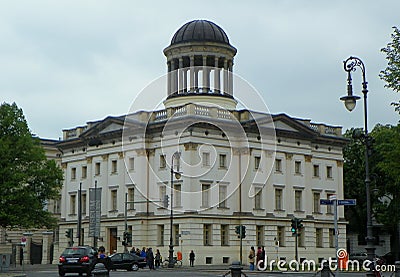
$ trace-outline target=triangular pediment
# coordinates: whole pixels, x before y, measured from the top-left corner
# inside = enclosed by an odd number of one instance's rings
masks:
[[[94,137],[98,135],[115,132],[122,131],[124,123],[124,118],[123,116],[121,117],[108,117],[102,120],[95,122],[89,122],[88,125],[89,126],[86,131],[81,134],[80,138]]]
[[[115,131],[122,130],[123,126],[124,125],[119,122],[120,123],[114,123],[114,122],[110,124],[103,129],[98,132],[100,134],[111,132]]]

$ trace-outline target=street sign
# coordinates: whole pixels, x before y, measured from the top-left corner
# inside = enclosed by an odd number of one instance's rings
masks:
[[[90,188],[89,191],[89,237],[99,237],[100,235],[100,230],[101,210],[101,195],[102,189],[100,188]]]
[[[27,241],[26,237],[22,237],[21,240],[21,244],[22,246],[26,246]]]
[[[346,199],[344,200],[338,200],[338,205],[356,205],[356,199]]]
[[[333,200],[324,199],[320,199],[320,204],[323,205],[333,205],[334,201],[333,203]]]

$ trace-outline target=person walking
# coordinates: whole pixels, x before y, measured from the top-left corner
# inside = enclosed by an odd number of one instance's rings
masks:
[[[153,248],[148,248],[147,254],[146,258],[147,258],[148,265],[150,270],[155,270],[154,265],[154,255],[152,249]]]
[[[190,266],[192,267],[194,266],[195,254],[193,250],[192,249],[189,255]]]
[[[251,246],[251,247],[248,258],[249,258],[250,271],[254,271],[255,267],[254,265],[255,263],[255,251],[254,246]]]
[[[160,266],[161,260],[161,255],[159,251],[159,249],[156,250],[155,259],[155,267],[157,270]]]

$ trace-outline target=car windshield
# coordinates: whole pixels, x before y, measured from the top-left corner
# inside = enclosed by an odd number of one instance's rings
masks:
[[[62,255],[84,255],[86,253],[85,249],[81,248],[68,248],[63,251]]]

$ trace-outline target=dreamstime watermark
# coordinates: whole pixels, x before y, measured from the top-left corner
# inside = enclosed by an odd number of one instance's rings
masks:
[[[328,267],[330,271],[334,271],[338,270],[343,271],[371,271],[371,270],[383,272],[395,272],[395,265],[376,264],[376,262],[368,260],[365,260],[361,262],[357,260],[351,260],[347,259],[348,255],[347,251],[344,249],[338,249],[337,254],[337,258],[329,258],[324,260],[320,263],[318,263],[314,260],[310,259],[305,259],[300,262],[295,260],[285,261],[287,260],[275,260],[273,259],[269,261],[267,255],[265,255],[264,260],[259,260],[257,263],[257,269],[261,271],[265,271],[267,270],[271,271],[275,269],[275,268],[279,271],[320,271]]]

